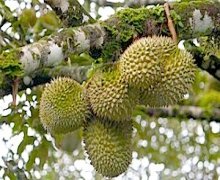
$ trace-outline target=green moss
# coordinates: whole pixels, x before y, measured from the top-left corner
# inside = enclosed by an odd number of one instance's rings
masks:
[[[117,60],[120,54],[131,44],[134,39],[139,38],[145,36],[158,35],[171,36],[170,32],[167,26],[167,19],[164,11],[164,7],[160,5],[150,8],[146,8],[144,7],[136,9],[127,8],[120,11],[116,13],[113,17],[106,21],[101,23],[105,29],[107,33],[107,37],[104,45],[102,51],[101,57],[106,61]],[[190,19],[192,19],[194,10],[199,8],[203,17],[205,14],[211,17],[215,27],[220,27],[219,18],[215,15],[220,13],[219,8],[220,3],[204,0],[188,1],[189,0],[178,3],[173,3],[170,11],[172,19],[174,22],[177,33],[180,39],[185,39],[194,37],[204,35],[210,34],[211,29],[205,29],[204,32],[198,32],[194,31],[190,22]]]
[[[15,77],[19,77],[23,75],[24,73],[22,65],[19,60],[20,51],[18,50],[12,50],[8,52],[3,52],[0,56],[0,89],[7,89],[10,93],[10,89],[12,81]]]
[[[113,60],[117,59],[120,54],[131,42],[131,41],[137,37],[141,37],[144,36],[149,35],[150,28],[152,28],[152,23],[154,27],[161,27],[160,25],[164,23],[165,21],[164,13],[164,9],[163,6],[156,6],[153,8],[142,8],[136,9],[128,8],[118,12],[114,15],[115,17],[101,23],[108,33],[108,37],[106,42],[103,47],[102,54],[102,58],[105,59],[109,60]],[[156,31],[155,32],[151,32],[150,31],[151,35],[156,33]],[[146,23],[150,22],[150,24]]]
[[[201,98],[199,99],[197,103],[199,106],[207,108],[212,109],[213,107],[220,108],[220,92],[218,91],[213,90],[209,90],[208,92],[202,94]]]
[[[68,15],[65,16],[67,16],[68,24],[74,26],[78,26],[82,23],[83,17],[81,12],[81,8],[80,8],[78,3],[72,3],[74,4],[70,3],[73,4],[69,6],[71,7],[68,9]],[[71,8],[73,7],[75,6],[75,8]],[[68,1],[71,2],[73,1]]]
[[[2,73],[4,75],[12,77],[18,77],[23,75],[24,73],[22,65],[19,60],[19,54],[20,54],[19,50],[13,50],[9,52],[3,52],[0,56],[0,70]]]
[[[121,49],[121,45],[120,44],[122,43],[115,41],[108,41],[110,42],[106,42],[104,47],[102,51],[102,58],[104,61],[105,62],[107,61],[105,60],[112,59],[116,59],[118,58],[113,56],[114,52],[116,52]]]
[[[143,34],[143,28],[147,18],[149,15],[149,13],[146,13],[146,8],[136,9],[132,9],[128,8],[126,9],[118,12],[115,16],[115,18],[111,18],[111,19],[107,21],[102,23],[103,27],[105,28],[109,35],[108,35],[111,39],[105,43],[103,49],[102,54],[102,58],[111,60],[113,59],[117,59],[116,55],[121,53],[123,47],[122,45],[129,41],[133,39],[135,35],[142,34]]]
[[[94,23],[95,21],[95,20],[91,18],[87,12],[83,9],[78,1],[69,1],[70,4],[69,7],[68,11],[61,16],[63,16],[67,17],[66,18],[66,22],[65,23],[69,26],[75,27],[87,23],[87,22],[83,22],[84,18],[83,16],[88,16],[89,20],[88,22],[91,23]]]
[[[122,37],[120,37],[122,41],[126,41],[130,39],[134,33],[142,33],[143,31],[143,26],[146,19],[149,15],[149,13],[146,13],[146,8],[134,9],[132,9],[128,8],[123,11],[119,11],[116,15],[116,17],[120,19],[121,26],[118,27],[121,28],[125,31],[119,35]],[[130,25],[132,27],[128,29],[127,29]],[[118,31],[114,31],[118,34],[115,34],[115,35],[119,34],[116,32]]]
[[[172,7],[173,7],[174,11],[172,9],[171,14],[172,18],[174,18],[175,25],[176,25],[179,37],[182,38],[183,35],[185,39],[186,38],[192,38],[190,37],[194,36],[198,35],[194,33],[199,33],[199,36],[205,35],[210,32],[211,29],[206,30],[208,31],[202,32],[193,32],[193,29],[191,28],[190,19],[191,18],[193,17],[193,13],[195,9],[200,9],[200,11],[203,17],[201,18],[203,18],[206,13],[209,16],[213,17],[214,24],[218,25],[219,24],[217,18],[214,19],[214,17],[217,17],[216,14],[220,13],[218,8],[216,7],[220,5],[219,4],[218,2],[214,2],[206,0],[197,0],[193,1],[187,0],[183,0],[185,1],[181,1],[181,3],[174,3]],[[179,15],[183,18],[178,18],[178,16],[175,16],[175,14]],[[183,27],[181,22],[184,22],[184,26]]]
[[[74,28],[67,28],[63,30],[56,33],[52,34],[50,39],[54,41],[55,39],[56,44],[60,47],[62,47],[63,53],[64,55],[65,53],[68,57],[68,53],[66,53],[70,50],[68,49],[74,49],[76,47],[75,38],[74,40],[75,35]],[[43,39],[42,37],[43,40],[48,41],[48,37],[44,37]]]
[[[176,11],[177,12],[180,14],[181,13],[183,13],[182,17],[189,18],[187,17],[192,17],[193,10],[196,9],[200,9],[202,14],[204,15],[210,7],[211,6],[213,6],[213,2],[212,2],[208,0],[198,0],[194,1],[186,0],[185,1],[181,1],[181,3],[175,3],[173,6],[173,7]],[[189,13],[190,12],[192,13]]]

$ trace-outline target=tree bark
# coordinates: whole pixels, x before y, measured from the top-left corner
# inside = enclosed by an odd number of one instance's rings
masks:
[[[65,28],[60,30],[52,35],[30,45],[25,46],[15,50],[17,52],[4,52],[0,58],[0,98],[7,94],[11,93],[11,82],[13,81],[14,77],[10,68],[12,67],[20,70],[19,77],[24,84],[19,86],[19,90],[24,90],[26,87],[38,85],[34,82],[40,82],[45,83],[52,77],[46,70],[44,75],[42,72],[44,69],[53,68],[61,64],[63,65],[70,66],[66,62],[67,57],[71,54],[80,54],[87,51],[92,57],[97,58],[102,57],[104,61],[108,62],[117,60],[120,55],[132,42],[135,38],[144,36],[159,35],[171,36],[167,26],[167,22],[163,6],[157,6],[152,8],[145,8],[133,9],[127,8],[120,11],[105,21],[74,28]],[[203,36],[214,38],[216,38],[215,34],[220,31],[220,3],[205,1],[193,1],[191,2],[175,3],[171,5],[172,9],[171,16],[175,24],[179,40],[184,39],[191,39]],[[219,66],[215,66],[215,72],[215,77],[220,80],[220,73],[216,74],[219,70]],[[20,64],[22,66],[17,66],[12,62],[7,60],[9,56]],[[200,58],[196,61],[199,68],[204,60],[204,59]],[[35,77],[43,78],[43,76],[48,77],[43,82],[39,79]],[[214,75],[212,72],[209,73]]]
[[[214,107],[210,113],[210,110],[207,110],[204,108],[193,106],[171,106],[173,107],[161,108],[154,108],[138,107],[138,109],[142,111],[146,114],[150,116],[157,117],[171,117],[188,118],[205,120],[210,122],[213,121],[220,122],[220,109]]]
[[[125,7],[138,8],[142,6],[152,5],[163,4],[167,2],[164,0],[131,0],[124,2],[110,2],[106,0],[91,0],[91,2],[93,2],[97,4],[98,6],[102,6],[102,7],[106,6],[119,7]]]
[[[80,4],[77,0],[45,0],[46,3],[51,6],[51,7],[56,13],[60,19],[63,25],[63,27],[73,27],[89,23],[94,23],[95,21],[89,14],[89,13],[85,11],[85,10]]]

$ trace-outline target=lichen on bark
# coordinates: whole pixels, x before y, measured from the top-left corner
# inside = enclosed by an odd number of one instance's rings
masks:
[[[77,0],[45,0],[46,3],[49,4],[56,13],[60,19],[64,27],[74,27],[85,24],[90,23],[94,23],[95,21],[84,9]]]
[[[179,3],[174,3],[172,6],[176,13],[180,15],[181,17],[182,22],[184,22],[184,27],[180,29],[179,28],[178,34],[180,38],[186,38],[186,39],[190,38],[194,38],[198,36],[204,36],[211,33],[214,27],[219,29],[220,25],[220,4],[219,2],[204,0],[205,1],[200,0],[194,1],[187,1],[189,0]]]

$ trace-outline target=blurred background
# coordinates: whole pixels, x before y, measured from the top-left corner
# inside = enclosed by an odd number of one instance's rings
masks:
[[[179,179],[183,180],[194,179],[220,179],[220,82],[216,80],[208,74],[199,69],[196,74],[196,79],[191,92],[185,95],[184,100],[175,106],[164,109],[151,109],[141,106],[136,108],[133,118],[134,122],[133,141],[133,159],[128,171],[114,179],[133,179],[131,180],[148,179],[152,180],[161,179]],[[39,99],[41,96],[43,86],[39,86],[32,89],[27,89],[17,95],[17,107],[11,107],[12,95],[8,95],[0,99],[0,179],[52,179],[56,180],[75,179],[103,179],[103,177],[96,173],[83,151],[82,134],[81,129],[66,135],[53,137],[44,130],[39,122],[38,111]],[[49,6],[45,4],[43,0],[0,0],[0,53],[6,50],[26,45],[37,41],[43,37],[51,34],[61,28],[61,23]],[[117,11],[128,6],[135,8],[140,7],[143,5],[141,0],[132,1],[128,0],[81,0],[79,1],[90,15],[95,19],[99,19],[104,20]],[[90,62],[90,56],[86,54],[70,57]],[[149,3],[156,3],[152,0],[149,0]]]

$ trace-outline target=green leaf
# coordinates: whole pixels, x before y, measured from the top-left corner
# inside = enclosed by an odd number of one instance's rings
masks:
[[[20,25],[25,29],[32,27],[35,25],[37,18],[36,19],[36,14],[34,9],[24,9],[21,14],[19,18]]]
[[[4,177],[8,176],[10,180],[17,180],[17,179],[14,173],[13,172],[8,170],[5,174],[4,176],[6,176]]]
[[[48,146],[43,140],[43,142],[39,148],[39,156],[38,156],[40,159],[40,164],[39,165],[41,169],[42,169],[44,165],[48,158]]]
[[[29,136],[25,135],[23,140],[18,147],[18,148],[17,152],[20,156],[22,152],[23,152],[27,145],[31,145],[35,143],[34,142],[36,139],[37,138],[33,136]]]
[[[26,164],[26,170],[29,171],[32,169],[35,162],[35,158],[36,158],[39,152],[38,153],[39,149],[37,148],[36,148],[30,153],[28,162]]]
[[[181,21],[179,22],[178,23],[179,27],[184,27],[183,23]]]

